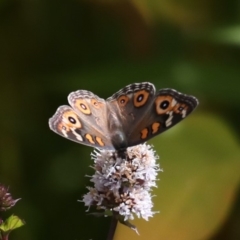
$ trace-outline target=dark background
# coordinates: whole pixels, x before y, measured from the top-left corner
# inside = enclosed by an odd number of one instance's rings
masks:
[[[34,0],[0,0],[0,113],[0,182],[10,187],[13,197],[22,199],[11,211],[4,213],[4,217],[13,213],[24,219],[27,225],[13,232],[9,239],[32,239],[36,240],[49,239],[106,239],[110,219],[87,216],[83,204],[77,201],[87,191],[85,187],[90,184],[85,175],[92,173],[90,156],[91,148],[68,141],[58,136],[49,130],[48,121],[59,105],[67,104],[67,96],[72,90],[87,89],[104,98],[108,97],[121,88],[130,83],[145,81],[153,82],[157,88],[169,87],[198,97],[201,105],[191,116],[176,127],[151,141],[160,157],[160,163],[165,172],[158,174],[161,179],[158,189],[154,190],[155,211],[162,211],[147,222],[142,220],[134,222],[138,227],[142,239],[173,239],[240,240],[240,192],[239,188],[240,172],[240,151],[239,147],[240,125],[240,1],[214,0],[194,0],[167,1],[151,0],[133,1],[90,0],[86,1],[74,0],[64,1]],[[117,233],[121,239],[128,237],[139,239],[137,235],[126,227],[119,226]]]

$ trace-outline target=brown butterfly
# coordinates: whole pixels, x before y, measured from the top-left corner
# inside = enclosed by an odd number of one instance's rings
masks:
[[[155,87],[152,83],[146,82],[141,83],[134,83],[125,87],[114,94],[106,100],[99,97],[90,91],[80,90],[70,93],[68,97],[68,101],[70,105],[60,106],[57,110],[53,117],[49,119],[49,125],[52,130],[62,136],[71,140],[88,146],[105,149],[110,149],[123,150],[128,147],[140,144],[146,141],[170,128],[182,120],[192,112],[198,104],[198,100],[193,96],[183,94],[171,89],[163,89],[156,91]]]

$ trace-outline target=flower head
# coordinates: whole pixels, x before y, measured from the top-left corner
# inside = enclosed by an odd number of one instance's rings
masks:
[[[19,199],[13,199],[11,195],[8,191],[8,187],[7,189],[4,185],[0,184],[0,211],[5,211],[9,209],[15,205],[17,201],[21,200]]]
[[[133,216],[141,217],[147,220],[155,214],[152,210],[153,205],[151,191],[152,187],[156,187],[157,173],[161,170],[156,162],[157,157],[149,144],[142,144],[133,147],[129,147],[124,154],[119,154],[115,151],[105,150],[95,150],[92,154],[92,158],[94,161],[94,166],[95,172],[91,179],[94,184],[94,187],[88,187],[89,192],[83,196],[83,201],[87,207],[94,206],[98,209],[101,209],[105,211],[112,211],[116,217],[116,215],[121,217],[125,221],[135,218]]]

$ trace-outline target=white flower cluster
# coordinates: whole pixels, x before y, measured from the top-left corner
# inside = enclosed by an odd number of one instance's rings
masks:
[[[146,220],[154,214],[152,210],[153,205],[152,200],[152,196],[150,193],[152,187],[157,187],[156,183],[157,177],[157,172],[161,170],[156,162],[158,158],[155,154],[150,145],[143,144],[127,148],[126,152],[123,157],[118,155],[116,151],[102,150],[95,150],[92,154],[92,158],[94,161],[94,166],[95,172],[91,179],[94,184],[94,188],[88,186],[89,192],[83,196],[83,201],[86,206],[96,206],[98,209],[109,210],[122,216],[124,221],[134,218],[134,215],[144,218]]]

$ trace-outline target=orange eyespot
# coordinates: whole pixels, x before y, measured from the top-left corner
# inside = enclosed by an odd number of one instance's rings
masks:
[[[102,107],[103,105],[103,103],[101,102],[99,102],[95,99],[91,99],[91,102],[92,106],[98,109]]]
[[[82,127],[81,123],[77,115],[72,111],[65,111],[67,112],[63,113],[62,119],[63,121],[62,125],[67,127],[80,128]]]
[[[182,118],[185,118],[187,114],[188,106],[186,104],[182,104],[178,103],[179,104],[176,104],[173,110],[175,113],[183,115],[182,116]]]
[[[177,103],[175,99],[173,97],[169,96],[158,96],[155,101],[156,109],[156,113],[159,114],[163,114],[173,109],[173,108],[176,104]]]
[[[134,100],[133,100],[135,108],[136,107],[140,107],[144,105],[147,101],[149,96],[149,92],[145,90],[141,90],[137,92],[134,95]]]
[[[96,107],[98,107],[99,106],[97,101],[95,100],[97,99],[91,99],[91,104]]]
[[[75,107],[83,113],[88,115],[91,114],[91,111],[87,103],[85,103],[87,102],[81,99],[77,99],[75,102]]]
[[[125,95],[121,96],[118,98],[118,104],[122,107],[126,105],[129,100],[129,97]]]
[[[66,132],[70,131],[70,129],[64,122],[64,125],[61,121],[57,126],[58,130],[61,132],[66,131]]]

